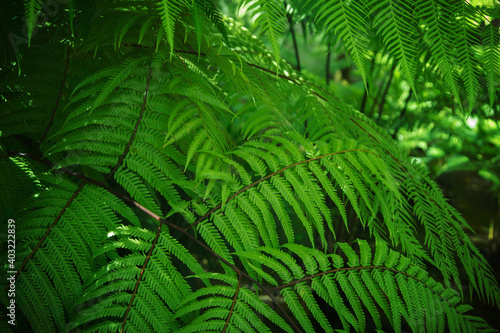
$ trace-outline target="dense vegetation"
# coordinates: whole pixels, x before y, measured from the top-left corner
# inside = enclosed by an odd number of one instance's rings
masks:
[[[409,158],[405,145],[394,140],[408,137],[421,122],[414,117],[432,113],[435,99],[444,105],[439,118],[464,121],[469,113],[483,120],[498,113],[500,46],[498,6],[472,6],[468,1],[405,0],[242,1],[236,11],[229,3],[206,0],[127,1],[123,0],[55,1],[30,0],[5,6],[0,91],[0,187],[5,291],[15,284],[15,297],[3,292],[0,331],[43,332],[276,332],[358,331],[485,332],[495,331],[469,305],[471,298],[500,309],[500,289],[493,270],[470,238],[471,227],[445,199],[423,162]],[[339,78],[320,77],[311,70],[302,71],[294,28],[298,22],[328,52],[336,51]],[[290,28],[293,67],[281,57],[281,40]],[[495,150],[483,148],[490,164],[481,167],[486,178],[495,180]],[[15,299],[15,325],[9,310]],[[15,234],[15,251],[8,241]]]

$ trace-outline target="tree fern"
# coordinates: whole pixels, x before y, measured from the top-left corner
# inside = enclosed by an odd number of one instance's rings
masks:
[[[439,1],[423,1],[419,8],[420,14],[426,22],[426,26],[424,33],[429,39],[431,47],[431,51],[434,56],[442,62],[439,66],[440,67],[446,82],[452,91],[455,98],[459,98],[458,85],[458,74],[456,71],[456,58],[452,48],[453,42],[449,33],[450,25],[454,24],[452,14],[452,13],[448,7]]]
[[[16,321],[26,318],[32,331],[187,332],[201,331],[288,332],[394,330],[472,332],[492,331],[484,320],[471,314],[463,288],[494,306],[500,306],[500,290],[493,271],[466,233],[468,226],[421,167],[414,164],[375,123],[312,80],[293,71],[290,65],[279,59],[279,40],[284,31],[284,5],[278,1],[259,1],[249,4],[271,42],[272,52],[233,19],[223,17],[211,1],[118,1],[98,3],[99,15],[78,8],[79,2],[69,2],[69,16],[39,31],[30,48],[23,51],[21,64],[2,65],[7,74],[1,85],[2,106],[0,152],[2,201],[9,207],[3,217],[16,222]],[[418,2],[372,1],[361,2],[325,1],[315,5],[295,6],[318,18],[319,24],[342,39],[365,80],[370,76],[368,35],[374,32],[388,54],[398,63],[411,86],[416,86],[418,57],[417,45],[438,42],[426,50],[457,97],[465,86],[470,108],[476,100],[478,81],[484,72],[491,94],[498,69],[495,60],[498,31],[491,26],[481,54],[472,44],[471,19],[476,13],[465,3]],[[25,1],[29,27],[34,27],[41,2]],[[90,16],[88,35],[84,28],[83,14]],[[12,185],[13,180],[24,183],[19,193]]]
[[[455,5],[459,20],[459,38],[457,35],[458,42],[457,42],[458,61],[462,68],[462,77],[464,81],[465,88],[467,92],[469,105],[469,110],[471,110],[476,101],[478,90],[478,80],[477,78],[479,69],[473,51],[473,45],[478,44],[478,40],[471,34],[471,25],[475,15],[477,15],[471,6],[464,2],[457,2]]]
[[[173,51],[174,47],[174,35],[176,23],[181,10],[181,6],[185,6],[188,4],[181,1],[175,1],[163,0],[158,2],[158,9],[161,14],[162,21],[164,29],[166,33],[167,39],[169,43],[171,52]]]
[[[26,1],[25,8],[26,6],[26,18],[27,26],[28,40],[30,44],[31,40],[34,31],[38,17],[39,12],[41,8],[41,1],[39,0],[28,0],[30,1]]]
[[[318,20],[318,24],[325,27],[325,31],[342,39],[344,46],[350,53],[353,60],[364,80],[368,82],[369,71],[366,60],[370,51],[388,53],[396,59],[412,89],[416,89],[414,82],[417,65],[423,53],[427,55],[434,72],[441,73],[455,98],[460,102],[458,80],[462,78],[470,111],[474,106],[477,98],[479,79],[482,75],[480,70],[485,66],[490,66],[486,73],[493,75],[498,70],[492,70],[492,58],[486,57],[481,58],[477,46],[499,36],[498,28],[491,24],[479,33],[477,22],[490,21],[486,15],[480,18],[481,12],[476,11],[467,1],[453,1],[449,2],[435,1],[391,1],[367,0],[353,3],[340,1],[294,1],[295,7],[307,13],[312,12]],[[478,37],[481,33],[486,34],[488,29],[491,36],[480,44]],[[491,9],[489,15],[496,18],[495,9]],[[371,45],[367,47],[367,36],[371,37]],[[498,43],[491,47],[491,53],[497,47]],[[493,76],[487,81],[493,82]],[[490,95],[492,90],[490,82]]]
[[[280,55],[280,41],[285,29],[285,8],[283,2],[276,0],[266,1],[256,1],[254,2],[244,1],[244,4],[248,3],[248,10],[253,11],[257,22],[260,25],[270,41],[274,57],[276,61],[279,61]]]
[[[315,2],[311,9],[318,7],[316,17],[319,22],[324,21],[325,31],[327,33],[332,30],[344,41],[346,47],[351,53],[354,62],[358,68],[363,78],[366,82],[368,74],[366,71],[366,65],[368,41],[367,34],[368,28],[367,19],[368,13],[366,12],[362,2],[334,1]]]
[[[483,60],[487,75],[486,76],[490,105],[494,104],[495,98],[495,82],[497,82],[499,78],[500,69],[499,56],[498,58],[500,43],[498,30],[491,21],[485,27],[483,34],[483,41],[484,47],[483,56]],[[494,17],[498,17],[498,13],[492,11],[491,16]]]

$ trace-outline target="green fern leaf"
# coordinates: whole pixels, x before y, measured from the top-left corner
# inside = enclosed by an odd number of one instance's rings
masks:
[[[430,49],[436,62],[443,74],[445,81],[450,88],[455,98],[459,101],[458,78],[458,74],[456,71],[456,55],[452,48],[453,41],[449,39],[453,36],[452,32],[454,23],[450,10],[444,1],[422,1],[418,8],[420,15],[427,26],[424,32],[426,37],[429,39]]]
[[[347,50],[351,51],[351,56],[359,71],[366,85],[368,77],[366,69],[365,61],[367,57],[368,41],[366,34],[368,29],[368,25],[366,21],[367,13],[361,2],[353,2],[341,0],[334,0],[330,1],[316,1],[312,8],[317,10],[315,21],[324,21],[323,28],[326,33],[332,31],[343,40]]]
[[[165,31],[167,36],[167,40],[170,46],[171,58],[174,50],[174,38],[175,28],[176,22],[180,14],[182,7],[190,5],[183,0],[162,0],[157,3],[158,8],[163,24],[164,31]]]
[[[455,9],[459,16],[459,25],[457,29],[459,33],[455,42],[457,46],[458,63],[462,70],[461,75],[463,79],[468,98],[469,112],[472,110],[476,102],[478,92],[479,84],[478,80],[479,70],[477,61],[474,55],[473,45],[480,44],[470,31],[471,21],[474,21],[475,11],[471,6],[465,2],[460,1],[455,4]]]
[[[41,9],[41,4],[42,6],[41,0],[25,0],[26,22],[27,26],[28,42],[28,46],[30,46],[33,33],[37,24],[38,16]]]
[[[414,80],[416,64],[416,47],[414,39],[417,34],[414,15],[410,4],[388,0],[378,2],[372,8],[372,14],[375,14],[374,24],[381,36],[385,45],[396,57],[399,60],[402,70],[412,89],[414,89],[415,85]]]
[[[277,68],[281,57],[280,46],[280,41],[285,29],[286,24],[285,15],[285,9],[282,2],[275,0],[258,0],[260,1],[250,2],[249,10],[255,10],[256,12],[255,16],[258,23],[266,34],[270,42],[276,63]],[[247,0],[243,3],[249,2]]]
[[[483,35],[483,41],[485,49],[483,55],[483,59],[485,70],[488,92],[489,96],[490,106],[495,102],[496,92],[495,84],[500,80],[500,33],[498,28],[491,22],[485,27]]]

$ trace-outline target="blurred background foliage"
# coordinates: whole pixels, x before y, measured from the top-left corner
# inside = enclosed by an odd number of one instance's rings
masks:
[[[480,82],[478,99],[471,112],[463,106],[467,104],[465,91],[460,91],[461,101],[457,101],[443,79],[437,79],[429,68],[430,64],[423,49],[418,70],[415,95],[396,62],[385,54],[372,54],[369,82],[366,89],[359,71],[333,31],[325,35],[314,24],[315,17],[302,15],[299,1],[285,2],[289,23],[281,45],[281,56],[305,76],[324,83],[321,88],[331,90],[335,96],[349,103],[381,125],[417,162],[426,165],[431,175],[438,183],[451,203],[463,214],[475,233],[472,237],[496,271],[500,280],[500,92],[500,81],[495,84],[496,93],[495,102],[490,104],[485,82]],[[233,6],[228,1],[218,1],[218,6],[223,12],[239,19],[253,33],[267,42],[251,11],[235,2]],[[495,0],[470,0],[469,3],[481,11],[496,28],[500,22],[500,2]],[[478,37],[486,24],[486,20],[476,24]],[[374,39],[369,43],[378,43]]]

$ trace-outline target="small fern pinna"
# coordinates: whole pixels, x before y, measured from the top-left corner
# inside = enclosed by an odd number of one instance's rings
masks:
[[[1,67],[0,153],[2,221],[15,220],[16,244],[15,274],[5,274],[15,277],[15,326],[9,324],[8,299],[4,292],[1,332],[323,332],[347,331],[492,332],[492,328],[467,305],[471,295],[496,308],[500,307],[500,290],[493,271],[468,236],[469,227],[420,165],[413,164],[388,135],[371,120],[335,96],[333,90],[298,73],[280,57],[280,39],[285,31],[289,11],[310,17],[317,30],[336,37],[344,46],[367,86],[371,80],[370,58],[377,52],[393,60],[417,95],[418,68],[424,66],[437,81],[442,79],[464,108],[472,110],[484,80],[491,103],[498,102],[497,87],[500,71],[499,30],[487,20],[496,13],[473,7],[466,1],[419,0],[297,1],[259,0],[241,2],[265,34],[269,48],[231,17],[223,15],[212,0],[110,1],[26,1],[8,6],[11,48],[4,52],[7,60]],[[487,21],[481,41],[474,40],[473,25],[477,21]],[[22,37],[22,17],[26,17],[26,36]],[[1,248],[7,259],[7,246]]]

